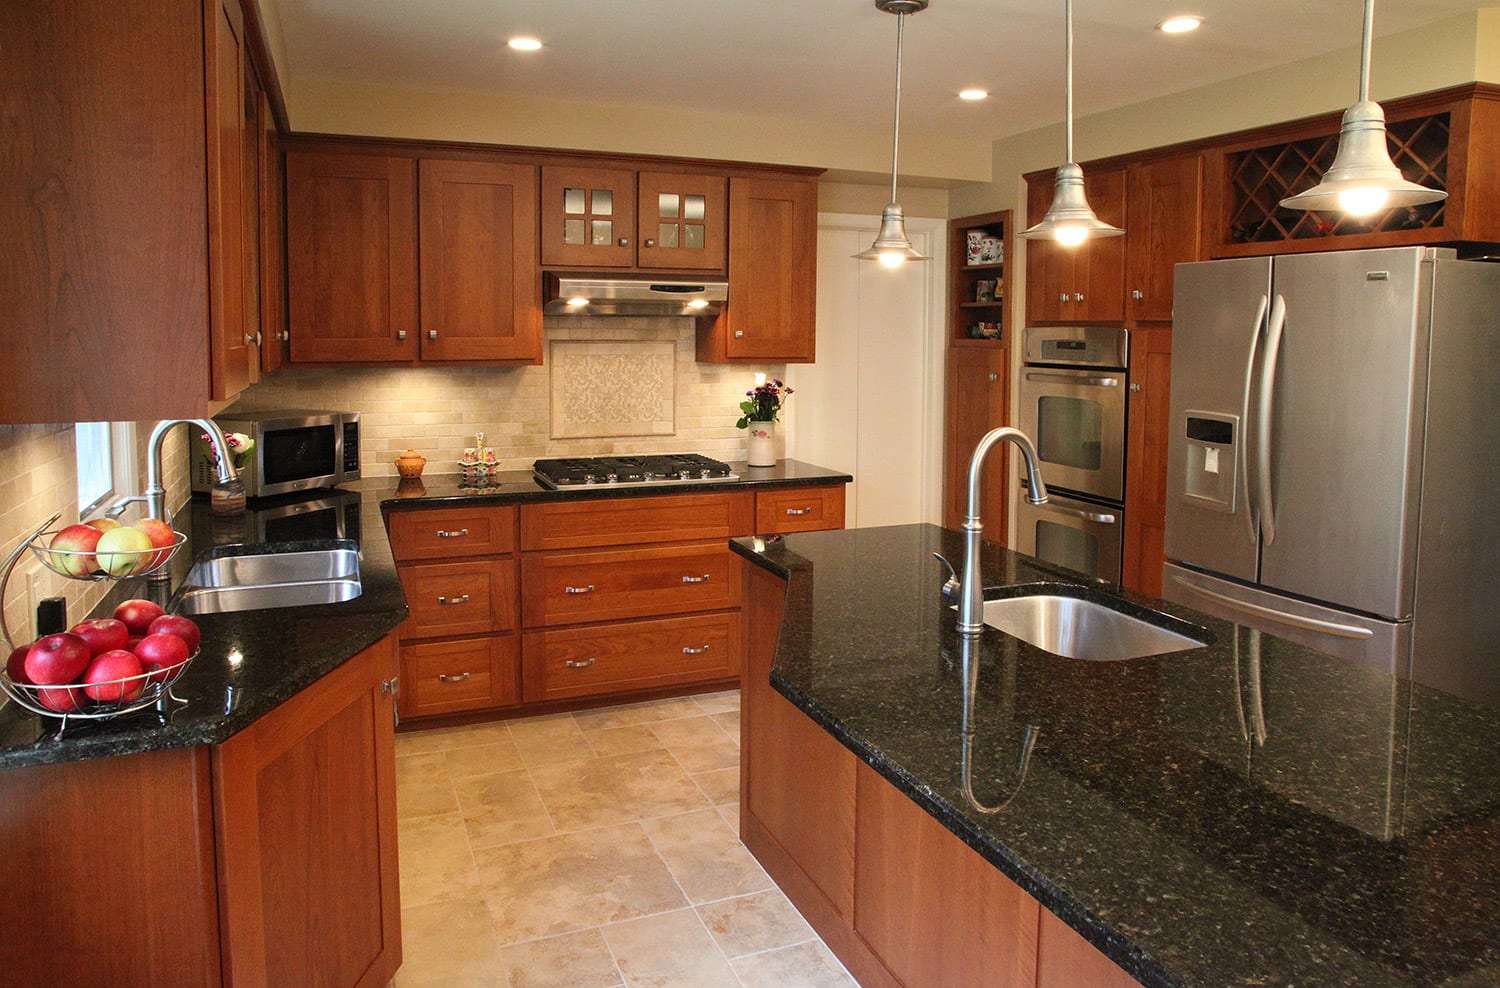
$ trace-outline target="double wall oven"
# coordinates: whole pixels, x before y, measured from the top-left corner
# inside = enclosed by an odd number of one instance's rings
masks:
[[[1113,584],[1121,579],[1128,358],[1128,333],[1123,327],[1028,327],[1024,334],[1024,353],[1019,390],[1019,427],[1035,441],[1043,479],[1051,496],[1045,505],[1030,505],[1023,497],[1018,500],[1017,550]]]

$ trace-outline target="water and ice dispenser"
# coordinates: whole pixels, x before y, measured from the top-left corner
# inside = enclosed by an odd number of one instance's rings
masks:
[[[1202,507],[1231,514],[1236,510],[1235,495],[1238,488],[1238,466],[1239,416],[1188,410],[1185,424],[1186,452],[1184,493]]]

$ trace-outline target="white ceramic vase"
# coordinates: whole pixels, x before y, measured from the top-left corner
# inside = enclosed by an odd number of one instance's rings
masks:
[[[747,462],[750,467],[768,467],[776,465],[775,442],[775,421],[751,421],[748,426],[748,449]]]

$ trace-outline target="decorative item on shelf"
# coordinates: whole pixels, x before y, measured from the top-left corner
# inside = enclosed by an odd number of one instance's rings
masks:
[[[409,448],[394,460],[400,477],[404,480],[414,480],[419,479],[426,464],[426,458],[419,453],[413,448]]]
[[[996,281],[988,279],[981,279],[975,282],[975,302],[986,303],[995,301],[995,293]]]
[[[980,258],[982,264],[998,264],[1004,262],[1004,247],[1002,238],[991,235],[986,235],[982,238]]]
[[[998,340],[1001,336],[1001,323],[992,321],[982,321],[970,325],[968,332],[970,337],[976,339]]]
[[[749,430],[747,457],[748,466],[775,466],[775,424],[779,418],[779,413],[786,400],[795,391],[777,378],[767,380],[765,373],[756,373],[756,387],[745,393],[747,398],[739,404],[742,415],[737,422],[737,428]]]
[[[966,234],[966,263],[970,265],[982,264],[983,241],[986,235],[984,230],[968,230]]]

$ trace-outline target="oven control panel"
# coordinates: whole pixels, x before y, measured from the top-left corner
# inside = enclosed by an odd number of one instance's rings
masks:
[[[1049,327],[1028,327],[1024,332],[1024,360],[1026,364],[1098,367],[1124,370],[1128,365],[1128,331],[1122,327]]]

